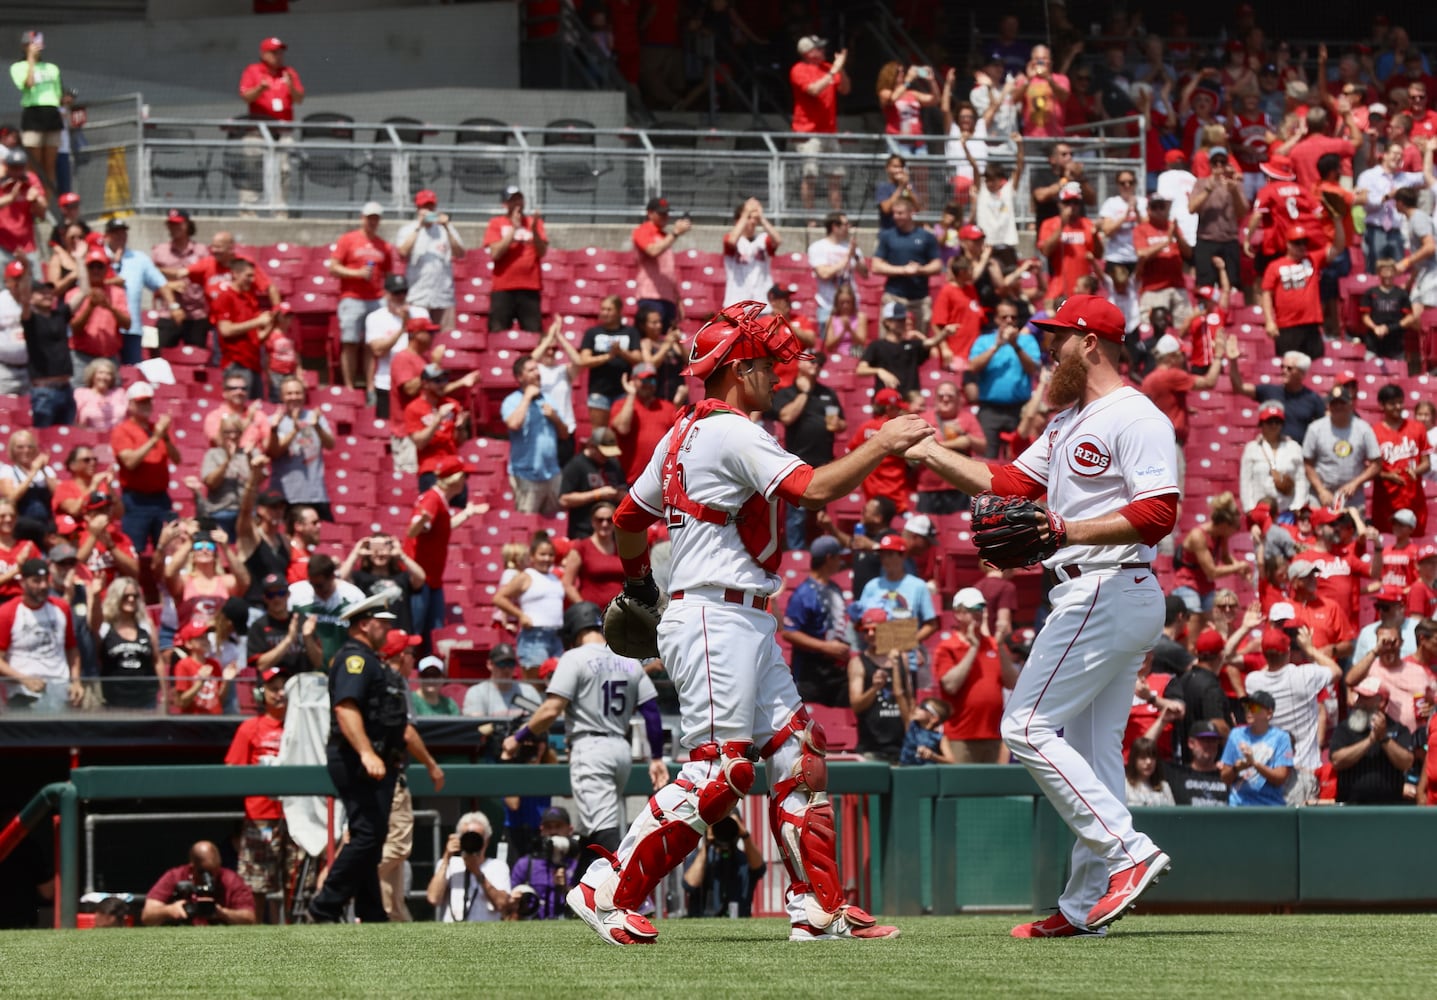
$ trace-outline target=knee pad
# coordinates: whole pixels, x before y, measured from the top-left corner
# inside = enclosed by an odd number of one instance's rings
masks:
[[[752,745],[742,741],[732,741],[722,745],[708,744],[691,751],[691,760],[717,760],[721,773],[698,789],[698,812],[705,825],[711,825],[726,817],[740,799],[750,791],[756,778],[754,766],[748,755]]]

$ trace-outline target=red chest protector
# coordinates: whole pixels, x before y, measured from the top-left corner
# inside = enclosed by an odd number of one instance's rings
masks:
[[[684,468],[679,456],[688,437],[699,421],[717,413],[729,413],[746,420],[748,416],[719,400],[707,399],[680,413],[661,468],[661,481],[666,520],[670,532],[682,528],[687,516],[717,526],[736,524],[741,543],[752,559],[767,572],[776,573],[783,551],[779,505],[756,491],[733,513],[696,502],[685,491]]]

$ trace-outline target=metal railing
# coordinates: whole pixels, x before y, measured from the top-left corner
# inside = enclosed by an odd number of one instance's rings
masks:
[[[360,123],[338,115],[313,115],[293,124],[235,119],[145,117],[138,101],[96,123],[78,167],[78,184],[87,204],[113,211],[159,212],[173,207],[206,214],[248,213],[354,217],[361,202],[375,200],[405,217],[413,211],[412,194],[425,187],[436,191],[445,210],[458,219],[480,220],[496,214],[503,189],[515,184],[527,195],[528,208],[555,222],[630,223],[642,218],[647,200],[659,194],[700,222],[728,225],[736,205],[757,196],[774,223],[791,225],[818,219],[834,205],[862,219],[876,212],[874,192],[890,152],[910,154],[910,172],[928,219],[954,198],[954,179],[967,162],[945,155],[946,136],[903,137],[847,133],[836,135],[837,152],[814,155],[798,152],[797,144],[813,136],[785,132],[624,128],[602,130],[574,120],[534,129],[481,118],[454,125],[405,120]],[[1096,134],[1069,139],[1102,198],[1115,191],[1112,176],[1123,168],[1141,169],[1139,136]],[[1024,140],[1028,170],[1043,167],[1052,139]],[[1015,151],[1005,138],[990,142],[989,161],[1012,164]],[[1018,179],[1019,224],[1031,221],[1027,177]],[[1121,119],[1111,124],[1120,131],[1140,120]],[[921,145],[927,156],[912,156],[911,144]]]

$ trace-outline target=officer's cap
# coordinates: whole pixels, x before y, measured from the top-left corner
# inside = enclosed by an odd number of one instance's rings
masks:
[[[344,609],[339,617],[347,623],[352,624],[362,620],[370,618],[394,621],[398,617],[388,608],[393,595],[389,592],[385,591]]]

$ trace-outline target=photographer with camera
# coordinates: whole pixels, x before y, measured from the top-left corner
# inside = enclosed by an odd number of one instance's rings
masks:
[[[703,849],[698,851],[684,872],[685,908],[687,917],[751,917],[753,897],[766,868],[760,849],[748,832],[738,812],[734,812],[708,828]]]
[[[519,858],[511,870],[511,881],[517,888],[528,887],[533,891],[520,896],[516,888],[518,919],[557,919],[565,914],[564,900],[569,889],[577,880],[576,872],[579,861],[579,845],[568,812],[560,807],[552,806],[542,814],[539,831],[540,839],[529,853]]]
[[[589,601],[573,605],[564,612],[562,635],[567,648],[550,679],[545,701],[521,729],[505,739],[501,755],[504,760],[513,759],[526,739],[545,734],[561,714],[565,716],[570,752],[571,785],[585,842],[614,853],[621,842],[621,801],[632,765],[632,752],[628,742],[629,723],[635,711],[643,715],[650,747],[649,774],[655,791],[667,784],[670,775],[662,759],[664,741],[656,690],[638,661],[612,652],[604,641],[601,609]],[[593,852],[586,852],[581,867],[586,870]]]
[[[455,833],[448,838],[443,856],[439,860],[427,889],[427,900],[437,909],[441,922],[485,922],[509,919],[517,907],[510,890],[510,872],[501,860],[485,857],[493,834],[491,823],[483,812],[466,813],[458,821]]]
[[[188,863],[166,871],[147,893],[141,919],[144,926],[229,924],[234,925],[256,924],[257,920],[253,893],[235,872],[222,867],[218,848],[212,842],[200,841],[191,846]]]

